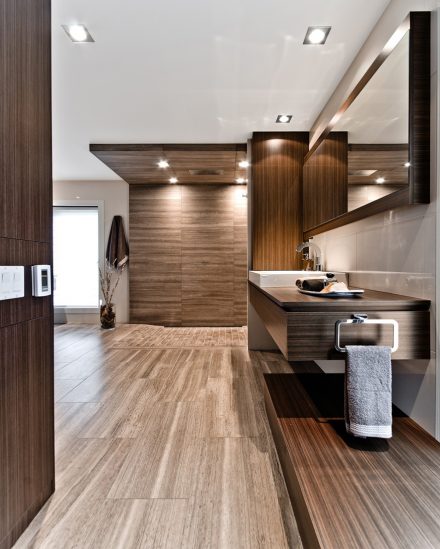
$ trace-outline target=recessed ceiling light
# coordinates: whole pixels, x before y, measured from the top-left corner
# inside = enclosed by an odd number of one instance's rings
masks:
[[[158,167],[164,169],[169,167],[169,165],[168,161],[164,160],[160,160],[158,163]]]
[[[385,178],[384,177],[380,177],[376,179],[376,183],[381,184],[385,182]]]
[[[173,177],[169,179],[169,182],[174,184],[177,183],[178,183],[178,179],[175,177]]]
[[[410,162],[405,162],[404,167],[408,168],[412,165],[411,164]]]
[[[72,41],[77,43],[94,42],[94,40],[87,29],[84,24],[74,24],[72,25],[62,25],[62,27]]]
[[[308,28],[303,44],[308,45],[323,45],[326,41],[331,28],[330,26],[312,26]]]
[[[242,168],[248,168],[250,164],[247,160],[243,160],[239,162],[239,167]]]
[[[292,119],[292,115],[281,114],[279,115],[278,115],[276,119],[276,123],[290,123]]]
[[[248,181],[244,178],[240,177],[241,178],[238,178],[235,180],[237,184],[243,184],[247,182]]]

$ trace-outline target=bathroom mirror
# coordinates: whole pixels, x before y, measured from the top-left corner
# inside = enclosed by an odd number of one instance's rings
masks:
[[[409,31],[407,31],[392,52],[369,81],[356,99],[344,113],[335,125],[333,131],[347,132],[348,147],[347,162],[348,175],[347,180],[347,211],[351,211],[401,189],[409,185],[409,133],[408,129],[409,81]]]
[[[325,231],[389,209],[412,204],[429,202],[430,78],[430,12],[415,12],[410,14],[390,38],[383,50],[353,89],[328,126],[314,144],[306,157],[304,168],[304,234],[306,238]]]

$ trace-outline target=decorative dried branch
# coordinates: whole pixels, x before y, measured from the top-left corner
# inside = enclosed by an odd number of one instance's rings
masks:
[[[122,267],[118,268],[106,261],[103,269],[99,268],[100,287],[101,291],[105,304],[106,308],[111,306],[113,298],[116,288],[117,288],[122,274],[125,269],[125,263]]]

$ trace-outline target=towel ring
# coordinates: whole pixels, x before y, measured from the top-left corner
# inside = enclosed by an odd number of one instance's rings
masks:
[[[399,346],[399,327],[397,321],[390,319],[368,319],[368,315],[359,313],[357,314],[353,314],[353,318],[335,321],[335,341],[334,346],[337,351],[342,353],[346,353],[346,347],[340,347],[341,326],[345,324],[366,324],[389,325],[393,325],[393,345],[391,349],[392,353],[396,352]]]

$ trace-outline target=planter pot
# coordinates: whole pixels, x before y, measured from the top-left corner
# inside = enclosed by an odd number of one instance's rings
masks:
[[[100,320],[102,329],[115,329],[115,323],[116,317],[114,309],[114,304],[111,304],[107,306],[105,305],[101,305],[100,310]]]

